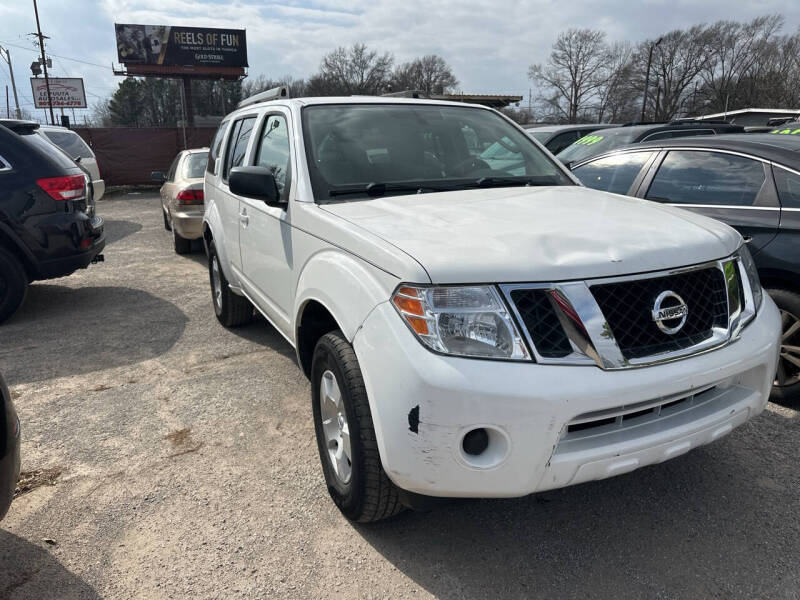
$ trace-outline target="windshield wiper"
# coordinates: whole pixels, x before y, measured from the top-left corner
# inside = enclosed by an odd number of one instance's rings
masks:
[[[474,181],[474,185],[478,187],[492,187],[515,186],[543,186],[556,185],[554,178],[548,176],[542,177],[499,177],[485,176]]]
[[[333,189],[329,190],[329,196],[333,197],[346,195],[361,194],[365,194],[371,197],[375,197],[380,196],[388,192],[412,192],[421,193],[424,191],[443,191],[449,188],[433,186],[426,184],[377,183],[379,182],[374,182],[363,186],[349,188]]]

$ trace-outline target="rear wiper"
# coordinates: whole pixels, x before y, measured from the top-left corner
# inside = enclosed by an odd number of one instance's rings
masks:
[[[420,184],[380,183],[374,182],[363,186],[329,190],[329,196],[333,197],[346,195],[359,194],[366,194],[371,197],[375,197],[380,196],[388,192],[402,192],[406,191],[420,193],[424,191],[443,191],[448,188],[434,186],[426,184]]]

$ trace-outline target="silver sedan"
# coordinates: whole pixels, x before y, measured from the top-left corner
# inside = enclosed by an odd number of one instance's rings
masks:
[[[160,191],[165,230],[172,232],[175,252],[180,255],[191,252],[192,240],[201,238],[204,207],[203,180],[208,158],[208,148],[184,150],[178,154],[166,174],[158,171],[152,172],[152,179],[163,184]]]

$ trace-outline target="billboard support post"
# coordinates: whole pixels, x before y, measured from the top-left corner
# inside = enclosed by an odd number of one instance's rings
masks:
[[[45,36],[43,36],[41,30],[37,4],[36,0],[33,1],[37,26],[37,36],[39,43],[43,70],[47,91],[51,124],[55,125],[54,113],[53,112],[52,101],[49,82],[49,78],[47,69],[47,65],[44,48],[44,40]]]
[[[191,78],[186,76],[182,77],[183,95],[185,103],[185,116],[186,124],[190,127],[194,127],[193,101],[192,97]]]

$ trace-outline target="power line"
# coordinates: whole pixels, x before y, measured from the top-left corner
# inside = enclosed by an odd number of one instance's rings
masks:
[[[48,55],[70,61],[88,65],[93,66],[107,70],[113,68],[109,65],[102,65],[79,59],[68,57],[61,55],[54,54],[48,51]],[[38,51],[24,46],[4,42],[0,42],[4,45],[17,48],[38,54]]]

